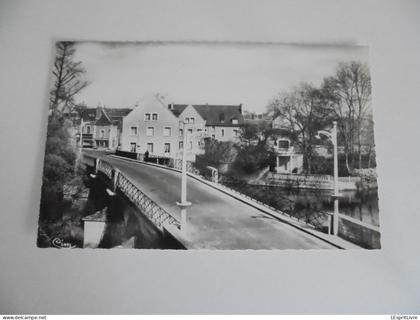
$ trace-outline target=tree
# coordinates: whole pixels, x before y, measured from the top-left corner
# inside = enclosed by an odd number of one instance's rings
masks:
[[[314,155],[314,145],[317,138],[318,131],[326,127],[331,122],[328,111],[324,106],[324,102],[325,98],[320,90],[308,84],[304,83],[295,88],[291,91],[282,93],[272,100],[272,102],[268,105],[268,109],[274,114],[274,118],[280,116],[282,119],[282,129],[288,130],[294,139],[293,143],[299,147],[304,156],[305,162],[305,168],[308,173],[312,173],[312,159]]]
[[[202,158],[206,160],[208,164],[225,163],[231,163],[235,160],[237,153],[236,147],[233,142],[229,141],[225,142],[212,139],[205,139],[205,152]]]
[[[71,121],[64,117],[63,112],[66,108],[75,107],[74,98],[87,85],[86,81],[81,80],[81,76],[85,72],[81,65],[81,62],[74,62],[73,60],[76,48],[73,42],[58,42],[56,45],[56,56],[52,73],[54,79],[52,88],[50,92],[50,106],[51,112],[48,119],[47,137],[44,162],[43,181],[41,197],[40,220],[57,220],[61,217],[64,185],[74,178],[75,170],[76,153],[72,145],[69,130],[72,125]]]
[[[82,79],[82,77],[85,72],[81,62],[74,62],[74,56],[76,51],[75,42],[56,42],[56,55],[52,73],[53,77],[53,81],[50,93],[50,109],[54,114],[58,113],[71,112],[75,106],[75,96],[88,85],[88,82]]]
[[[246,145],[254,144],[265,143],[270,128],[265,126],[264,124],[259,124],[245,123],[241,128],[239,138],[241,142],[241,144]]]
[[[242,169],[245,173],[250,174],[254,173],[270,165],[273,159],[273,153],[269,149],[265,143],[260,143],[256,145],[245,145],[240,148],[237,156],[235,162],[235,167]]]
[[[335,76],[324,79],[322,90],[324,95],[328,97],[329,107],[331,113],[338,121],[341,141],[344,145],[347,170],[352,171],[354,159],[354,148],[357,143],[358,167],[362,168],[362,144],[363,136],[366,131],[366,120],[370,112],[371,92],[371,81],[368,66],[360,62],[353,61],[348,63],[340,63],[337,68]]]

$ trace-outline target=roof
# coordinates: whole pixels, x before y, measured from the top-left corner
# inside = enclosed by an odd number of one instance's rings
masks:
[[[100,107],[96,108],[79,108],[81,107],[75,109],[80,115],[84,122],[95,122],[96,125],[100,125],[104,126],[109,125],[116,125],[121,131],[122,127],[122,119],[129,113],[134,109],[130,108],[104,108]],[[101,110],[99,118],[97,113],[98,108]]]
[[[210,105],[206,104],[204,105],[192,105],[200,115],[206,122],[206,126],[236,126],[241,125],[245,122],[242,113],[242,104],[236,105]],[[173,112],[173,114],[177,117],[183,112],[188,105],[186,104],[172,104],[167,107]],[[238,124],[233,124],[232,121],[234,119],[238,120]]]
[[[107,113],[102,107],[101,112],[101,116],[96,120],[95,125],[105,126],[112,125],[113,125],[113,123],[107,114]]]
[[[245,124],[253,125],[261,127],[265,129],[271,129],[272,127],[272,120],[270,119],[253,119],[245,118],[244,121]]]
[[[122,122],[123,118],[133,110],[132,108],[106,108],[105,110],[108,116],[114,125],[118,125],[117,126],[119,130],[122,130]]]
[[[274,136],[286,137],[291,138],[291,139],[296,138],[296,134],[290,131],[290,130],[279,128],[272,128],[268,133],[269,135]]]
[[[107,114],[111,119],[116,118],[124,117],[125,116],[132,111],[132,108],[105,108]]]
[[[177,117],[185,110],[188,105],[184,104],[186,105],[174,104],[172,104],[168,107],[171,112]]]
[[[94,121],[96,118],[96,108],[84,108],[86,109],[82,109],[79,111],[82,119],[83,119],[84,122],[90,121]]]

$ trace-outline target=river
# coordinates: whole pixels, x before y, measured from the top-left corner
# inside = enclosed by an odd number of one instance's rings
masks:
[[[226,185],[236,190],[297,218],[313,225],[319,230],[327,232],[327,213],[333,212],[334,206],[332,195],[332,191],[324,190],[295,189],[272,186],[259,186],[246,184],[230,183],[226,183]],[[379,226],[379,220],[378,197],[377,189],[364,191],[342,191],[339,200],[339,211],[340,213],[374,226]],[[365,248],[374,249],[380,248],[380,234],[376,232],[347,221],[340,220],[339,236],[348,240]]]

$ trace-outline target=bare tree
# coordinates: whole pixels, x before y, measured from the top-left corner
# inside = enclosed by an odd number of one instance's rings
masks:
[[[273,112],[275,117],[281,116],[282,121],[282,125],[284,129],[288,130],[295,139],[294,143],[300,147],[306,161],[306,172],[312,173],[312,161],[314,154],[314,146],[317,134],[319,130],[324,128],[328,123],[328,110],[324,108],[323,97],[322,92],[318,89],[308,84],[304,83],[289,92],[282,93],[269,104],[268,110]]]
[[[328,105],[332,113],[339,121],[340,136],[344,145],[347,169],[351,171],[353,167],[354,148],[357,143],[358,159],[358,167],[362,168],[362,138],[367,116],[370,110],[371,94],[371,82],[368,65],[353,61],[348,63],[340,63],[337,69],[335,76],[324,79],[323,90],[323,94],[328,97]]]
[[[53,114],[59,113],[63,113],[66,111],[71,112],[75,106],[75,96],[88,85],[88,82],[82,79],[82,77],[85,72],[81,62],[74,62],[74,55],[76,50],[74,42],[56,42],[56,55],[52,72],[53,76],[53,81],[50,93],[50,109]]]

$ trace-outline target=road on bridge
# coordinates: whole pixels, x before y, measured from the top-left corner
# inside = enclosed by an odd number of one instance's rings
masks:
[[[188,176],[187,185],[187,200],[193,203],[187,210],[188,224],[188,236],[186,237],[188,248],[197,249],[319,249],[336,248],[326,242],[321,240],[294,227],[278,220],[208,185]],[[168,212],[175,215],[178,220],[181,212],[175,203],[180,200],[181,182],[181,174],[178,172],[150,165],[109,156],[101,156],[122,172],[146,194]]]

